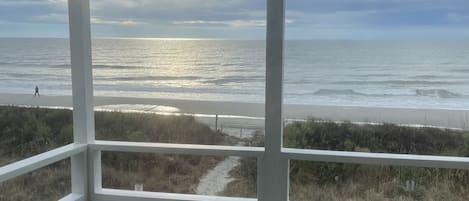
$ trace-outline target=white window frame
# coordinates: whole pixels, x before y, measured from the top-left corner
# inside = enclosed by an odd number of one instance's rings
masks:
[[[69,12],[71,60],[73,93],[73,123],[74,143],[14,163],[0,168],[0,183],[67,158],[71,158],[72,193],[60,200],[67,201],[158,201],[166,200],[175,201],[213,201],[217,200],[236,201],[288,201],[289,187],[289,160],[298,160],[361,164],[423,167],[438,168],[469,169],[469,158],[461,157],[430,156],[401,154],[387,154],[316,150],[291,149],[282,147],[282,94],[284,55],[285,0],[267,0],[266,70],[265,135],[265,147],[244,147],[155,143],[95,141],[92,64],[91,49],[90,14],[89,0],[68,0]],[[101,151],[110,151],[148,153],[160,153],[252,157],[256,158],[258,162],[258,198],[233,198],[214,196],[190,195],[167,193],[141,192],[101,188]]]

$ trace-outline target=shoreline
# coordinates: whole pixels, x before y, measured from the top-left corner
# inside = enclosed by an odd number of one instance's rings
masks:
[[[469,130],[469,110],[429,109],[395,108],[373,107],[349,106],[302,105],[285,104],[283,109],[284,111],[283,117],[290,120],[315,118],[340,122],[346,121],[364,123],[391,123],[401,125],[416,125]],[[214,101],[182,100],[151,98],[109,97],[95,97],[94,102],[97,109],[112,106],[130,106],[129,110],[136,110],[132,106],[136,107],[151,108],[157,108],[157,112],[149,112],[173,115],[192,115],[205,122],[214,122],[215,115],[219,115],[219,123],[231,124],[245,127],[262,128],[264,122],[263,118],[265,109],[264,104],[256,103],[245,103]],[[35,98],[31,95],[21,94],[0,94],[0,105],[41,107],[72,108],[72,96],[42,96],[39,98]],[[125,110],[126,108],[113,107],[115,111]],[[137,108],[136,112],[145,111]]]

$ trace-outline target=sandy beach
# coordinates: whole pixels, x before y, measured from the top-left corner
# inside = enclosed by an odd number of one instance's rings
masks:
[[[212,101],[178,100],[150,98],[110,97],[95,97],[95,104],[96,108],[120,111],[145,111],[164,114],[187,115],[195,115],[202,121],[206,123],[215,124],[214,116],[219,115],[218,126],[229,125],[235,128],[238,126],[250,129],[263,128],[264,104],[254,103],[247,103]],[[347,121],[365,123],[390,123],[406,125],[420,125],[453,128],[469,130],[469,110],[425,109],[397,108],[364,107],[348,106],[295,105],[285,104],[283,109],[284,111],[284,118],[288,120],[314,118],[336,121]],[[43,96],[36,98],[32,95],[18,94],[0,94],[0,105],[30,106],[68,108],[72,108],[72,100],[70,96]]]

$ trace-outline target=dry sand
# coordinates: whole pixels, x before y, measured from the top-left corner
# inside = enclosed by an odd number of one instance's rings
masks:
[[[341,106],[299,105],[284,105],[284,118],[291,119],[304,119],[312,117],[317,118],[335,121],[341,121],[382,123],[382,122],[399,124],[414,125],[427,125],[441,127],[456,128],[469,130],[469,110],[426,109],[392,108]],[[210,101],[177,100],[150,98],[108,97],[95,97],[95,105],[102,107],[108,105],[119,105],[123,104],[132,105],[141,105],[170,106],[178,109],[178,113],[185,114],[201,114],[202,117],[210,118],[205,121],[214,122],[213,115],[217,114],[221,115],[221,124],[225,121],[237,125],[248,127],[263,127],[264,105],[257,103],[238,103],[232,102]],[[56,107],[72,107],[72,100],[70,96],[42,96],[39,98],[35,98],[31,95],[17,94],[0,94],[0,104],[7,105],[39,106]]]
[[[240,164],[239,157],[227,157],[224,161],[220,162],[217,166],[210,170],[209,170],[207,174],[203,176],[198,185],[196,190],[196,194],[201,195],[218,195],[225,189],[227,184],[234,180],[229,174],[232,169]]]

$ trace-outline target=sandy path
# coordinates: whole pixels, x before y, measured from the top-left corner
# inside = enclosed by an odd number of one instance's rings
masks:
[[[196,194],[201,195],[217,195],[222,192],[225,188],[227,184],[234,180],[228,173],[235,167],[239,165],[239,157],[229,157],[221,162],[214,168],[207,173],[200,181],[198,185],[196,190]]]

